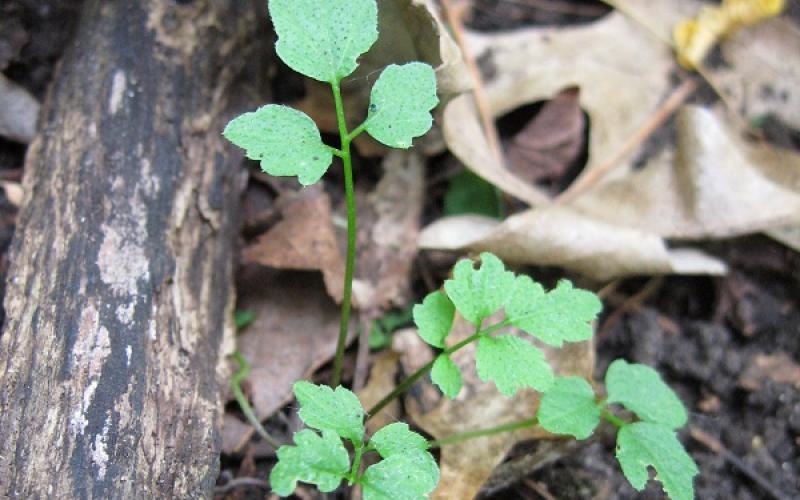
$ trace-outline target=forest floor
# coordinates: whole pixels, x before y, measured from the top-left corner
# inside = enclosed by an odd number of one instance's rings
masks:
[[[629,278],[615,281],[604,296],[605,310],[597,325],[595,373],[600,380],[611,360],[620,357],[654,366],[678,393],[690,412],[690,423],[680,436],[701,470],[695,484],[697,499],[797,498],[800,493],[800,253],[761,234],[701,241],[695,246],[729,266],[725,276],[676,276]],[[43,102],[60,54],[76,24],[80,1],[5,0],[0,7],[0,60],[4,46],[22,45],[2,73]],[[601,432],[586,444],[533,471],[502,490],[491,492],[486,498],[509,499],[661,498],[660,486],[651,481],[644,494],[635,492],[625,481],[614,458],[614,435]],[[562,1],[522,2],[477,0],[468,27],[489,33],[529,26],[564,26],[595,21],[607,12],[603,3]],[[236,476],[263,477],[273,458],[254,444],[222,458],[220,498],[263,498],[263,489],[243,487],[223,493],[225,483]],[[442,177],[440,167],[452,174],[460,169],[445,152],[428,160],[426,167],[427,188],[423,195],[422,226],[429,224],[443,215],[448,177]],[[420,251],[409,274],[414,300],[420,300],[430,282],[444,279],[458,255]],[[243,241],[252,242],[256,225],[268,224],[277,188],[253,178],[245,206]],[[18,183],[22,176],[26,146],[0,138],[0,180]],[[4,276],[9,265],[5,253],[13,233],[16,209],[8,197],[0,196],[0,271]],[[276,98],[287,99],[302,93],[302,85],[283,68],[272,83]],[[800,152],[800,130],[780,126],[773,141]],[[557,190],[575,178],[583,166],[578,159],[547,187]],[[342,195],[335,175],[325,185],[335,208]],[[280,431],[281,422],[290,421],[291,404],[267,422]],[[528,267],[529,271],[546,280],[560,274],[557,269]],[[331,369],[325,360],[318,362],[316,380],[325,380]],[[509,459],[529,451],[535,444],[520,443],[510,452]],[[355,369],[357,347],[347,351],[350,376]],[[376,183],[378,177],[365,172],[361,182],[367,189]],[[712,92],[705,88],[693,102],[707,102]],[[362,159],[361,172],[367,171],[374,160]],[[235,405],[228,404],[229,415],[238,415]],[[584,140],[583,153],[575,157],[585,159],[588,146]],[[523,118],[529,121],[542,105]],[[504,209],[513,211],[518,206],[511,202]],[[302,280],[321,281],[301,273]],[[315,492],[304,490],[310,499]]]

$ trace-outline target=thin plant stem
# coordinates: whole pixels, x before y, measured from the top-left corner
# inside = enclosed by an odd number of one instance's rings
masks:
[[[452,434],[439,440],[431,440],[428,444],[429,448],[437,448],[446,445],[460,442],[480,437],[509,432],[531,427],[538,425],[538,419],[535,417],[530,419],[504,424],[497,426]]]
[[[603,409],[602,416],[609,422],[618,428],[622,428],[623,426],[628,425],[626,421],[620,418],[607,409]]]
[[[262,439],[276,450],[281,446],[279,442],[267,433],[256,416],[251,407],[241,388],[241,383],[249,374],[251,369],[250,365],[241,353],[237,351],[233,353],[233,357],[239,365],[239,369],[233,376],[230,383],[232,392],[244,415]]]
[[[400,383],[386,396],[371,408],[367,412],[366,420],[369,420],[393,400],[408,390],[417,381],[431,370],[436,358],[434,358]],[[491,334],[504,327],[510,324],[510,320],[505,320],[480,331],[480,324],[476,329],[476,333],[460,342],[444,350],[441,355],[449,355],[477,340],[482,336]]]
[[[359,470],[361,466],[362,457],[365,451],[365,447],[361,445],[355,448],[354,458],[352,466],[349,474],[347,479],[351,486],[357,482]]]
[[[341,319],[331,386],[335,388],[340,384],[345,346],[347,339],[351,308],[352,284],[354,271],[357,219],[353,182],[352,161],[350,150],[350,143],[354,137],[348,133],[339,81],[331,82],[333,92],[341,142],[341,156],[344,174],[347,215],[347,248],[343,295],[341,307]]]

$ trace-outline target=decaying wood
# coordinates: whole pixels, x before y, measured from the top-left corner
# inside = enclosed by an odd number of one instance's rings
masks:
[[[263,2],[224,0],[88,0],[75,38],[65,55],[41,117],[42,130],[29,151],[25,171],[26,194],[11,252],[12,264],[5,303],[6,319],[0,343],[0,498],[197,498],[210,496],[217,472],[225,343],[232,331],[232,259],[237,230],[236,215],[241,182],[240,155],[226,145],[219,132],[231,115],[229,96],[246,100],[248,94],[234,88],[254,64],[265,15]]]

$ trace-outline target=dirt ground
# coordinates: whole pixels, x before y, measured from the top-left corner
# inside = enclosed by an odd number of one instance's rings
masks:
[[[697,499],[797,498],[800,493],[800,374],[796,370],[800,355],[800,255],[766,237],[757,235],[704,244],[703,249],[727,262],[731,271],[722,278],[690,277],[644,278],[624,280],[605,298],[606,310],[598,325],[596,373],[601,376],[612,359],[622,357],[657,368],[690,409],[690,424],[680,436],[702,471],[695,482]],[[80,0],[4,0],[0,6],[0,43],[12,36],[26,36],[28,41],[3,73],[43,101],[60,53],[75,26]],[[601,434],[571,454],[539,470],[509,488],[489,495],[495,499],[561,498],[566,499],[605,498],[662,498],[659,486],[652,481],[644,494],[636,493],[625,481],[614,458],[614,442],[612,434]],[[600,2],[551,2],[571,7],[565,12],[541,11],[519,2],[477,1],[471,26],[477,29],[496,30],[534,24],[558,25],[592,21],[608,11]],[[26,147],[0,139],[0,179],[20,180]],[[8,265],[5,253],[13,232],[15,208],[0,195],[0,271],[4,276]],[[800,150],[800,131],[778,127],[776,141]],[[426,204],[426,217],[433,218],[442,205],[440,192],[433,189]],[[241,467],[240,459],[224,456],[221,484]]]

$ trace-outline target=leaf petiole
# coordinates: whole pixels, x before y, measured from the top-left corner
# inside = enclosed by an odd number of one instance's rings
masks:
[[[607,409],[603,409],[602,414],[603,418],[618,428],[622,428],[629,423],[620,418],[613,413]]]
[[[538,419],[535,417],[530,419],[504,424],[497,426],[452,434],[444,438],[437,440],[432,440],[428,442],[429,448],[437,448],[445,445],[452,444],[476,438],[481,437],[533,427],[538,425]]]
[[[231,379],[230,386],[235,398],[239,405],[244,415],[262,439],[275,449],[281,447],[280,443],[267,433],[256,416],[251,407],[241,388],[241,382],[247,378],[251,369],[250,365],[244,357],[239,351],[235,351],[232,356],[237,362],[239,366],[239,370],[235,373]]]

